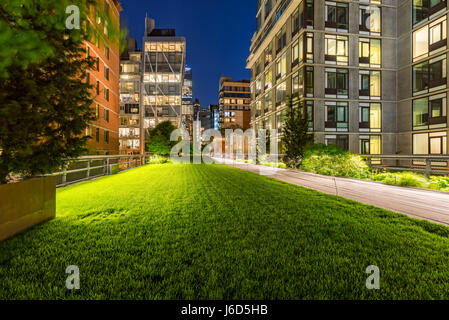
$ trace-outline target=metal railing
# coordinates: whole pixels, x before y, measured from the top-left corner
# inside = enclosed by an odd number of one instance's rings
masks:
[[[432,175],[449,175],[449,155],[362,155],[372,169],[384,169],[388,171],[407,171],[423,173],[428,177]]]
[[[58,172],[48,175],[57,177],[57,187],[63,187],[71,184],[109,175],[118,173],[122,171],[127,170],[145,165],[150,157],[150,155],[113,155],[109,156],[84,156],[70,161]]]

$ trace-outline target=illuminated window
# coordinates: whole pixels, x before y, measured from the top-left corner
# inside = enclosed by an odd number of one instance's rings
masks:
[[[359,84],[360,82],[359,91],[359,95],[361,99],[368,98],[375,99],[379,99],[381,96],[381,71],[374,71],[360,70],[359,75]]]
[[[413,130],[422,130],[442,128],[447,128],[447,98],[445,93],[442,94],[419,99],[413,100]]]
[[[440,52],[446,48],[447,44],[447,21],[446,17],[442,17],[436,21],[417,30],[413,34],[413,57],[414,61],[425,58],[434,53]]]
[[[361,132],[381,132],[382,126],[382,111],[380,103],[360,103],[359,110],[359,128]]]
[[[360,153],[366,155],[378,155],[382,153],[382,140],[381,136],[361,136],[360,139]]]
[[[360,24],[359,29],[361,34],[381,34],[381,8],[374,6],[360,6]]]
[[[347,36],[330,35],[325,35],[325,59],[327,64],[332,64],[347,65],[349,61],[348,52],[349,45],[349,41]]]
[[[381,40],[377,39],[359,38],[359,60],[360,66],[365,67],[381,67]]]
[[[413,24],[417,24],[422,21],[427,20],[431,16],[440,11],[446,9],[446,0],[413,0]]]

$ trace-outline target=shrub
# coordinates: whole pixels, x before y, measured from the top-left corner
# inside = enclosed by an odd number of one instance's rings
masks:
[[[424,176],[417,174],[409,172],[399,172],[397,173],[384,173],[378,174],[373,176],[373,180],[385,183],[391,185],[395,185],[412,187],[425,188],[428,186],[428,181]]]
[[[432,176],[429,182],[428,188],[435,190],[449,191],[449,177],[440,177]]]
[[[338,147],[334,146],[316,145],[306,150],[304,158],[302,162],[302,170],[319,174],[364,179],[370,177],[370,173],[369,168],[365,161],[359,155],[355,155]]]
[[[169,159],[166,157],[157,156],[153,156],[149,159],[148,164],[152,165],[159,164],[165,164],[170,163]]]

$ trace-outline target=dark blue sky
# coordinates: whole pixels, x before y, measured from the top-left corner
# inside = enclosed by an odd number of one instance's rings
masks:
[[[144,31],[145,12],[156,21],[156,28],[175,28],[177,35],[186,37],[187,45],[187,63],[193,70],[194,97],[199,98],[202,106],[206,107],[210,104],[218,104],[218,95],[219,79],[221,75],[232,76],[235,80],[249,79],[250,73],[245,69],[251,38],[255,30],[256,18],[256,0],[122,0],[121,3],[124,9],[122,13],[122,23],[128,26],[131,36],[137,39],[140,47]]]

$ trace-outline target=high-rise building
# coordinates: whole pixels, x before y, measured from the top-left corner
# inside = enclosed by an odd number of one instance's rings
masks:
[[[248,80],[235,81],[230,77],[221,77],[219,85],[220,128],[224,129],[231,128],[240,128],[245,130],[250,128],[251,111],[250,102],[251,98],[250,87],[250,81]]]
[[[303,108],[308,118],[317,143],[335,144],[356,153],[371,154],[447,154],[448,145],[447,92],[447,1],[410,0],[367,0],[359,1],[291,0],[258,0],[257,30],[253,37],[247,67],[251,69],[252,109],[251,125],[255,128],[274,128],[281,129],[286,117],[288,95],[292,98],[294,107]]]
[[[137,48],[137,41],[133,38],[127,38],[127,46],[121,57],[120,66],[120,117],[119,130],[120,154],[142,154],[145,152],[144,147],[143,124],[143,110],[141,104],[141,85],[142,75],[141,70],[142,58],[142,54]]]
[[[194,111],[192,95],[192,70],[186,66],[186,42],[184,37],[177,37],[174,29],[156,29],[154,20],[146,17],[145,33],[142,50],[137,50],[137,41],[132,38],[127,39],[127,47],[121,57],[120,74],[120,151],[124,154],[144,153],[149,130],[155,127],[160,123],[166,121],[171,121],[173,125],[179,128],[183,127],[191,133],[193,123]]]
[[[191,67],[185,66],[184,80],[182,90],[182,127],[188,131],[190,135],[192,135],[193,125],[194,106],[193,99],[193,76]]]
[[[86,129],[86,134],[92,137],[86,144],[90,154],[119,154],[119,148],[119,66],[120,56],[118,39],[109,38],[107,21],[102,21],[101,17],[95,17],[95,35],[93,41],[85,43],[87,54],[96,59],[96,66],[94,70],[89,70],[87,78],[90,84],[94,86],[92,94],[94,98],[93,108],[95,109],[96,120],[91,123],[88,129]],[[121,6],[117,0],[106,0],[99,1],[101,10],[108,11],[112,23],[108,26],[119,26]]]
[[[182,127],[183,117],[183,113],[187,108],[182,109],[182,101],[186,60],[186,41],[184,37],[177,37],[174,29],[156,29],[154,20],[146,17],[146,22],[145,35],[143,39],[143,89],[144,125],[145,129],[152,128],[161,122],[166,121],[170,121],[178,128]]]

